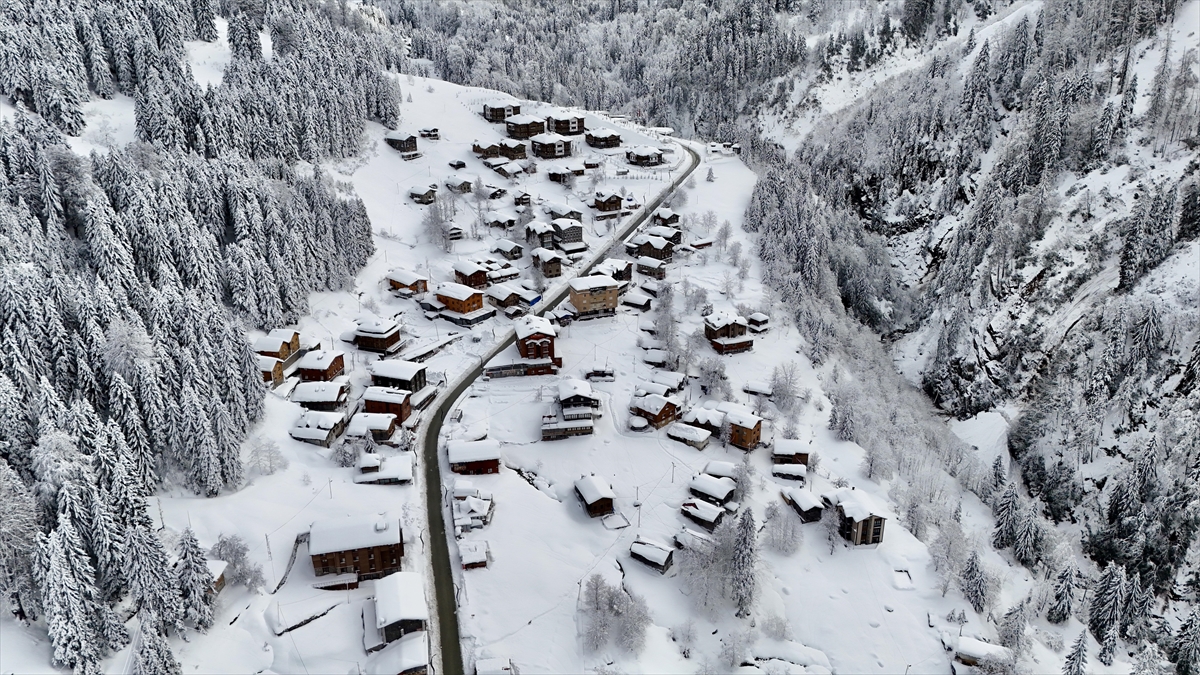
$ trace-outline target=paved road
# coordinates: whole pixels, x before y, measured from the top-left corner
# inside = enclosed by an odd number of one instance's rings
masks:
[[[418,427],[416,443],[422,450],[422,462],[424,469],[424,487],[429,523],[429,540],[439,634],[440,653],[431,657],[441,661],[436,671],[440,675],[462,675],[464,668],[457,615],[457,604],[446,523],[447,510],[443,498],[438,441],[445,417],[464,392],[482,374],[483,364],[515,341],[515,334],[509,329],[505,338],[485,354],[471,370],[458,378],[453,386],[438,397],[426,418]],[[689,147],[681,145],[690,157],[691,163],[681,174],[618,233],[606,247],[574,276],[584,276],[597,264],[611,255],[629,235],[644,224],[650,216],[692,173],[700,164],[700,157]],[[553,295],[545,298],[536,313],[541,314],[555,307],[568,296],[568,284],[564,283]]]

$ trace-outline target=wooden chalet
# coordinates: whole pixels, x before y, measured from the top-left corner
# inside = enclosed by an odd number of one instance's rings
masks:
[[[427,127],[419,129],[418,133],[420,137],[432,140],[440,140],[440,130],[435,127]]]
[[[492,250],[508,260],[517,260],[523,257],[524,248],[519,244],[507,239],[501,239],[496,244]]]
[[[578,313],[579,318],[585,318],[614,315],[618,304],[619,286],[617,282],[610,277],[599,275],[592,275],[584,277],[576,277],[569,282],[569,290],[570,302]]]
[[[555,342],[558,330],[547,319],[537,316],[526,316],[514,325],[518,352],[523,359],[532,360],[548,360],[556,366],[562,366],[562,359],[555,354]]]
[[[680,511],[682,515],[700,526],[709,532],[713,532],[722,521],[726,510],[705,500],[694,498],[689,498],[682,503]]]
[[[653,541],[639,536],[630,547],[630,556],[655,570],[664,575],[670,568],[673,562],[673,550],[671,546]]]
[[[718,405],[718,410],[725,413],[725,420],[730,430],[730,444],[745,450],[750,450],[758,446],[761,440],[762,419],[756,415],[744,406],[731,402],[724,402]]]
[[[446,283],[439,286],[435,293],[436,298],[441,302],[451,311],[463,314],[468,314],[483,308],[483,295],[478,289],[463,284],[453,283]],[[487,271],[479,268],[485,281],[480,287],[486,287]]]
[[[385,277],[390,287],[393,291],[406,290],[413,294],[418,294],[427,292],[428,288],[428,281],[426,277],[410,271],[401,269],[392,269]]]
[[[409,634],[424,631],[429,620],[429,610],[425,595],[425,585],[423,575],[419,573],[397,571],[382,577],[375,582],[375,597],[372,605],[375,617],[375,628],[380,632],[383,643],[391,643]]]
[[[470,261],[462,260],[454,263],[453,267],[456,283],[475,289],[484,289],[488,286],[487,270],[477,263]]]
[[[499,157],[501,152],[499,143],[494,141],[481,142],[475,140],[472,145],[472,151],[479,159],[489,159]]]
[[[460,174],[455,174],[448,177],[445,182],[446,187],[452,192],[459,194],[467,194],[472,192],[475,181],[470,177]]]
[[[552,203],[547,205],[546,210],[551,220],[562,219],[569,219],[577,221],[581,221],[583,216],[582,211],[566,204],[560,203]]]
[[[680,215],[669,208],[665,207],[660,207],[654,211],[651,217],[651,224],[657,226],[672,226],[678,224],[680,220]]]
[[[330,381],[344,373],[344,353],[340,351],[328,350],[312,350],[307,353],[297,362],[296,373],[301,380],[306,382],[317,381]]]
[[[542,221],[533,221],[525,225],[525,235],[527,243],[535,247],[552,248],[554,241],[554,228],[550,223]]]
[[[277,358],[256,354],[255,356],[258,369],[262,375],[263,381],[268,383],[272,389],[279,386],[284,382],[284,375],[283,362]]]
[[[820,497],[808,490],[791,487],[781,489],[782,500],[793,509],[803,522],[808,523],[819,521],[824,508],[824,504]]]
[[[622,137],[617,131],[610,129],[587,130],[585,138],[587,144],[592,147],[602,149],[619,147],[622,141]]]
[[[689,445],[697,449],[702,450],[708,445],[712,435],[708,430],[686,424],[678,423],[672,423],[667,428],[666,432],[668,437],[679,442]]]
[[[354,414],[348,423],[346,433],[347,437],[362,438],[370,437],[374,442],[382,444],[390,444],[397,429],[398,421],[396,415],[389,413],[374,413],[365,411]]]
[[[490,286],[484,293],[486,300],[491,304],[499,308],[507,308],[519,305],[521,301],[521,295],[517,288],[507,283],[501,283]]]
[[[205,562],[213,581],[211,588],[206,592],[206,596],[210,599],[220,594],[227,582],[225,574],[229,565],[226,561],[214,560],[206,560]]]
[[[679,246],[682,241],[682,231],[673,227],[662,225],[654,225],[646,229],[646,235],[660,237],[666,240],[675,246]]]
[[[761,312],[756,312],[747,317],[748,325],[748,329],[754,333],[765,333],[769,328],[769,316]]]
[[[310,410],[305,412],[289,432],[290,436],[299,441],[328,448],[344,433],[347,421],[345,414],[341,412],[330,412]]]
[[[349,388],[347,382],[303,382],[296,385],[292,390],[290,400],[308,410],[327,411],[336,411],[345,407],[348,399]]]
[[[658,280],[664,280],[666,277],[666,263],[658,259],[646,256],[640,256],[636,262],[636,271],[640,274]]]
[[[529,138],[533,155],[542,159],[553,159],[572,156],[572,140],[560,135],[551,133],[540,133]]]
[[[475,441],[450,440],[447,444],[447,450],[450,466],[452,471],[459,474],[474,475],[498,473],[500,468],[500,442],[493,440],[484,439]]]
[[[604,480],[594,475],[585,476],[575,482],[575,493],[583,504],[588,515],[593,518],[606,516],[614,513],[615,494],[611,486]]]
[[[570,244],[583,243],[583,225],[578,219],[566,218],[556,218],[550,223],[554,230],[553,235],[555,244],[560,248],[565,244]]]
[[[637,146],[626,150],[626,159],[628,163],[635,166],[648,167],[661,165],[664,161],[664,157],[661,150],[648,146]]]
[[[704,330],[705,336],[714,350],[719,354],[735,354],[751,350],[753,346],[753,338],[747,335],[747,320],[739,315],[725,311],[717,311],[705,317],[704,324]]]
[[[564,185],[570,185],[574,178],[574,172],[570,169],[562,165],[556,164],[544,168],[544,170],[549,180],[552,182]]]
[[[437,192],[437,185],[428,185],[426,186],[414,186],[409,191],[409,197],[416,203],[424,205],[432,204],[436,200]]]
[[[487,541],[473,540],[460,540],[458,544],[463,570],[485,568],[488,566],[490,557],[490,547]]]
[[[527,145],[523,142],[514,138],[509,138],[499,141],[498,146],[499,155],[512,161],[519,160],[523,160],[528,158]]]
[[[693,496],[710,502],[722,507],[732,499],[737,484],[732,478],[723,476],[719,477],[706,474],[698,474],[689,483],[689,493]]]
[[[399,350],[402,345],[399,325],[395,320],[378,318],[359,319],[354,334],[354,344],[361,350],[375,352],[383,354],[392,354]]]
[[[523,206],[527,207],[531,205],[532,199],[528,192],[518,190],[513,193],[513,200],[514,206]]]
[[[577,113],[564,111],[560,111],[547,116],[546,121],[547,130],[553,133],[564,135],[577,135],[582,134],[586,131],[585,124],[585,116],[581,113]]]
[[[608,276],[619,282],[623,281],[627,282],[632,280],[633,265],[630,261],[612,258],[608,258],[596,265],[593,269],[593,273]]]
[[[618,192],[608,189],[595,192],[593,203],[593,208],[600,213],[619,213],[623,204],[623,198]]]
[[[259,355],[285,361],[292,355],[293,351],[291,343],[286,336],[272,335],[268,334],[255,340],[252,346],[255,353]]]
[[[673,422],[677,419],[679,411],[679,404],[673,400],[657,394],[649,394],[645,396],[637,396],[632,399],[630,409],[631,413],[647,420],[649,424],[656,428],[661,428]]]
[[[562,255],[559,253],[546,248],[539,247],[533,250],[531,254],[534,267],[540,270],[544,278],[556,278],[562,275]]]
[[[812,446],[810,441],[777,438],[774,442],[774,446],[772,450],[772,460],[774,464],[788,464],[805,465],[809,463]]]
[[[600,399],[595,395],[588,381],[569,378],[559,381],[558,386],[558,396],[561,407],[565,410],[576,408],[588,408],[595,409],[600,407]]]
[[[511,179],[515,178],[525,172],[525,169],[520,162],[514,161],[509,161],[504,164],[494,168],[495,172],[503,177]]]
[[[510,116],[521,114],[521,106],[517,101],[506,99],[497,99],[483,104],[482,114],[487,121],[495,123],[502,123]]]
[[[837,508],[840,520],[839,533],[853,545],[868,545],[882,542],[886,518],[878,513],[874,505],[874,501],[869,496],[850,487],[842,487],[823,494],[822,499],[827,506]]]
[[[407,132],[391,131],[384,135],[385,142],[391,147],[396,150],[403,153],[418,152],[418,146],[417,136]]]
[[[396,359],[390,359],[373,362],[369,365],[373,386],[394,388],[411,392],[418,392],[425,388],[427,383],[426,366],[415,362]]]
[[[521,140],[529,139],[544,133],[546,129],[545,121],[538,117],[531,115],[520,114],[509,117],[505,119],[506,134],[512,139]]]
[[[488,212],[484,217],[484,223],[490,228],[498,228],[507,230],[516,226],[516,218],[511,214],[495,212]]]
[[[652,299],[648,296],[638,291],[634,291],[624,294],[621,298],[621,304],[627,306],[631,307],[643,312],[648,312],[652,307]]]
[[[365,391],[363,398],[363,411],[370,413],[391,414],[396,416],[397,422],[402,423],[408,419],[411,414],[411,394],[409,390],[380,386],[369,386]]]
[[[404,547],[400,521],[391,519],[386,513],[380,516],[336,518],[314,522],[311,526],[308,535],[308,547],[315,576],[350,574],[356,575],[354,580],[375,579],[400,570]]]
[[[629,240],[626,245],[627,252],[638,257],[649,257],[667,262],[671,262],[673,258],[674,246],[670,241],[664,238],[647,234],[639,234]]]

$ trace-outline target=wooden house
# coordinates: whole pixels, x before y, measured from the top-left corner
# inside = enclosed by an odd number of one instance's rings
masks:
[[[446,178],[445,184],[448,190],[458,194],[467,194],[472,192],[474,180],[467,176],[460,174],[454,174]]]
[[[788,464],[805,465],[809,463],[811,448],[811,439],[807,441],[795,439],[784,439],[780,438],[775,440],[772,452],[772,460],[774,464]]]
[[[274,338],[281,338],[287,341],[290,349],[290,353],[294,354],[300,350],[300,333],[294,329],[286,328],[278,328],[270,331],[268,335]]]
[[[429,185],[425,186],[414,186],[409,191],[409,197],[416,203],[424,205],[432,204],[436,200],[437,190],[437,185]]]
[[[507,239],[503,239],[498,241],[492,250],[508,260],[519,260],[523,255],[523,247],[517,243]]]
[[[415,362],[396,359],[388,359],[374,362],[370,364],[369,369],[371,373],[373,386],[388,387],[413,392],[418,392],[425,388],[427,383],[426,366]]]
[[[205,562],[210,574],[213,579],[213,583],[210,590],[205,593],[210,600],[221,592],[226,585],[226,573],[228,566],[227,561],[213,560],[206,560]]]
[[[616,191],[609,189],[605,189],[596,192],[593,203],[593,208],[600,213],[619,213],[623,204],[623,197]]]
[[[375,352],[383,354],[392,354],[399,350],[402,345],[399,325],[395,320],[377,318],[365,318],[357,321],[357,327],[354,333],[354,344],[361,350]]]
[[[552,133],[540,133],[530,137],[533,155],[539,158],[549,160],[572,156],[572,141],[564,136]]]
[[[761,312],[756,312],[747,317],[748,325],[748,329],[754,333],[765,333],[769,328],[769,316]]]
[[[634,291],[624,294],[621,298],[621,304],[627,306],[634,308],[642,312],[649,312],[652,306],[652,299],[648,296],[638,291]]]
[[[627,282],[632,280],[633,265],[630,261],[612,258],[608,258],[596,265],[593,269],[593,273],[609,276],[615,280],[621,282]]]
[[[535,249],[531,254],[533,265],[542,272],[543,277],[548,278],[556,278],[562,275],[562,254],[545,248],[540,247]]]
[[[369,386],[365,391],[363,398],[363,410],[369,413],[390,414],[395,415],[397,422],[402,423],[411,415],[411,394],[409,390],[378,386]]]
[[[538,117],[531,115],[527,115],[521,114],[512,116],[505,119],[506,133],[511,139],[522,140],[529,139],[545,132],[545,121]]]
[[[667,428],[666,432],[668,437],[679,442],[689,445],[697,449],[702,450],[708,445],[712,435],[708,430],[686,424],[678,423],[672,423]]]
[[[517,101],[508,99],[496,99],[483,104],[482,114],[487,121],[495,123],[502,123],[510,116],[521,114],[521,106]]]
[[[554,228],[550,223],[542,221],[533,221],[525,225],[525,235],[527,243],[535,247],[547,248],[548,249],[553,247],[554,237]]]
[[[587,144],[592,147],[602,149],[620,147],[622,140],[621,136],[617,131],[610,129],[587,130],[585,138]]]
[[[309,530],[308,547],[315,576],[353,574],[359,579],[374,579],[400,570],[404,551],[403,539],[399,520],[392,520],[385,514],[381,516],[331,519],[314,522]]]
[[[285,361],[290,357],[293,352],[291,343],[285,336],[272,335],[268,335],[255,339],[252,346],[255,353],[259,355]]]
[[[716,409],[715,403],[710,401],[705,405],[697,405],[682,415],[681,421],[686,424],[707,430],[714,435],[720,435],[725,422],[725,413]]]
[[[803,522],[808,523],[819,521],[823,511],[823,501],[811,491],[792,487],[788,487],[781,490],[783,501],[793,509]]]
[[[710,502],[722,507],[732,499],[737,484],[732,478],[723,476],[719,477],[706,474],[698,474],[689,483],[689,493],[693,496]]]
[[[614,513],[615,494],[608,482],[594,475],[585,476],[575,482],[575,490],[576,494],[584,506],[587,513],[591,518],[602,517]]]
[[[551,220],[562,219],[569,219],[577,221],[581,221],[583,216],[582,211],[569,205],[555,202],[547,205],[546,210]]]
[[[530,194],[526,192],[518,190],[513,193],[513,200],[514,206],[523,206],[527,207],[531,205],[532,198]]]
[[[657,226],[672,226],[678,224],[680,220],[680,215],[669,208],[665,207],[660,207],[654,211],[651,217],[651,224]]]
[[[418,133],[420,137],[432,140],[440,140],[440,130],[435,127],[427,127],[419,129]]]
[[[499,141],[498,146],[499,155],[512,161],[519,160],[523,160],[528,158],[527,145],[523,142],[514,138],[509,138]]]
[[[761,440],[762,419],[756,415],[744,406],[731,402],[724,402],[718,405],[718,410],[725,413],[725,420],[730,430],[730,444],[745,450],[750,450],[756,447]]]
[[[506,178],[512,179],[522,174],[525,170],[521,163],[516,161],[509,161],[495,168],[496,173]]]
[[[464,161],[455,159],[457,160],[451,160],[448,164],[452,169],[460,170],[466,168],[466,164]]]
[[[358,668],[358,672],[368,675],[428,675],[430,662],[428,633],[424,631],[411,632],[392,642],[388,643],[383,641],[382,632],[373,625],[374,617],[373,604],[369,602],[364,605],[363,615],[364,627],[363,645],[368,655],[364,663]]]
[[[719,354],[735,354],[751,350],[753,346],[753,338],[747,335],[747,322],[745,318],[733,313],[725,311],[717,311],[705,317],[704,326],[705,336],[714,350]]]
[[[258,368],[262,375],[263,381],[269,383],[271,388],[277,387],[283,383],[284,377],[283,363],[280,359],[272,357],[260,355],[256,355],[256,361]]]
[[[401,269],[393,269],[385,277],[389,284],[390,288],[394,291],[405,289],[413,294],[418,294],[427,292],[428,288],[428,281],[426,277],[410,271]]]
[[[844,487],[822,494],[822,499],[828,507],[837,507],[840,521],[839,533],[853,545],[868,545],[882,542],[886,518],[880,514],[869,496],[850,487]]]
[[[375,583],[375,595],[373,606],[375,618],[375,627],[381,634],[383,643],[393,642],[411,633],[424,631],[429,620],[429,610],[425,595],[425,587],[423,575],[419,573],[397,571],[378,579]]]
[[[389,413],[374,413],[365,411],[356,413],[352,416],[347,426],[346,434],[348,437],[361,438],[370,437],[374,442],[382,444],[391,444],[391,440],[395,434],[398,424],[396,415]]]
[[[667,262],[671,262],[673,258],[674,246],[670,241],[661,237],[645,234],[641,234],[631,238],[625,247],[630,253],[639,257],[649,257]]]
[[[317,381],[330,381],[344,372],[344,353],[340,351],[328,350],[312,350],[307,353],[297,362],[296,373],[301,380],[306,382]]]
[[[523,359],[530,360],[548,360],[557,366],[561,366],[563,360],[555,355],[555,342],[558,330],[547,319],[537,316],[526,316],[514,325],[518,352]]]
[[[553,133],[564,135],[577,135],[585,132],[585,116],[581,113],[561,111],[548,115],[546,119],[547,130]]]
[[[576,408],[588,408],[595,409],[600,407],[600,400],[595,394],[587,381],[572,378],[568,378],[558,382],[558,397],[561,407],[565,410]]]
[[[477,140],[472,143],[472,152],[479,158],[484,160],[489,159],[500,157],[501,149],[499,143],[494,141],[488,141],[482,142]]]
[[[484,222],[488,227],[493,228],[507,229],[515,227],[516,223],[516,218],[512,215],[507,213],[493,212],[486,213],[484,217]]]
[[[650,236],[656,236],[665,239],[673,245],[678,246],[682,243],[682,231],[673,227],[662,225],[654,225],[646,229],[646,234]]]
[[[547,167],[544,170],[549,180],[552,182],[564,185],[571,185],[575,177],[572,170],[560,164],[555,164]]]
[[[672,547],[639,536],[631,546],[630,553],[632,558],[643,563],[662,574],[666,573],[670,568],[673,562],[673,551]]]
[[[666,264],[661,260],[645,256],[637,258],[636,265],[636,269],[638,273],[651,278],[659,280],[665,279],[666,275]]]
[[[293,428],[289,430],[289,435],[296,440],[328,448],[341,436],[345,429],[347,420],[343,412],[329,412],[309,410],[304,413]]]
[[[447,442],[447,453],[452,471],[459,474],[476,475],[498,473],[500,468],[500,442],[493,440],[470,441],[452,440]]]
[[[490,548],[487,541],[474,540],[470,541],[464,540],[459,540],[458,544],[463,570],[485,568],[488,566],[490,555]]]
[[[626,150],[626,161],[632,165],[645,167],[656,166],[663,164],[663,154],[661,150],[648,146],[637,146]]]
[[[391,131],[384,135],[385,142],[391,147],[400,152],[405,153],[418,152],[417,137],[411,133],[396,131]]]
[[[435,292],[436,299],[444,304],[448,310],[461,314],[468,314],[483,308],[483,294],[478,290],[459,283],[443,283]],[[486,269],[482,273],[486,281]]]
[[[456,282],[464,286],[475,289],[484,289],[488,286],[487,270],[480,265],[471,261],[461,260],[454,263],[453,268]]]
[[[347,402],[349,390],[348,384],[344,382],[303,382],[296,385],[292,390],[290,400],[308,410],[329,411],[335,411],[344,408]]]
[[[584,318],[614,315],[618,304],[619,286],[616,281],[609,277],[601,275],[593,275],[584,277],[577,277],[569,282],[569,294],[571,303],[578,313],[579,318]]]
[[[485,296],[488,302],[499,308],[507,308],[517,306],[521,300],[521,295],[517,288],[509,284],[503,283],[490,286],[485,292]]]
[[[578,219],[566,218],[556,218],[550,223],[554,231],[553,236],[555,244],[561,249],[563,244],[583,243],[583,225]]]
[[[709,532],[713,532],[722,521],[726,510],[705,500],[692,498],[684,501],[681,506],[681,514],[685,517],[699,525]]]
[[[678,416],[679,406],[676,401],[657,394],[648,394],[648,395],[634,397],[631,402],[630,412],[647,420],[648,423],[656,428],[661,428],[675,421]]]

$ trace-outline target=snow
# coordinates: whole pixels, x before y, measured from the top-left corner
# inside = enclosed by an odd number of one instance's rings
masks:
[[[293,388],[289,398],[295,403],[334,403],[345,398],[345,385],[341,383],[321,382],[303,382],[298,384]]]
[[[593,504],[602,499],[616,499],[615,494],[609,484],[594,475],[590,475],[581,478],[575,482],[575,487],[583,498],[586,503]]]
[[[812,439],[810,434],[807,440],[801,439],[795,439],[777,438],[774,443],[773,455],[792,456],[800,454],[810,454],[816,450],[812,444]]]
[[[313,555],[318,555],[366,548],[400,544],[402,535],[399,522],[390,517],[386,512],[376,517],[351,517],[320,520],[313,522],[309,530],[309,552]]]
[[[725,510],[704,500],[695,499],[682,502],[681,509],[707,523],[715,523],[720,516],[724,513]]]
[[[429,650],[427,633],[423,631],[417,631],[403,636],[367,658],[362,670],[365,675],[395,675],[426,666],[429,662]]]
[[[747,325],[747,321],[744,317],[728,311],[716,311],[705,318],[705,325],[715,329],[720,329],[732,325]]]
[[[736,488],[736,483],[730,478],[701,474],[693,478],[689,484],[689,488],[694,491],[711,497],[719,502],[724,502]]]
[[[666,432],[668,437],[680,439],[692,443],[705,443],[711,438],[711,432],[700,428],[678,423],[673,423],[667,427]]]
[[[514,325],[515,332],[518,339],[524,339],[536,334],[541,334],[551,336],[557,336],[557,330],[548,320],[543,317],[534,315],[530,315],[523,318]]]
[[[338,357],[344,357],[344,352],[332,350],[313,350],[306,353],[296,364],[296,368],[301,369],[326,370]]]
[[[372,375],[382,378],[409,381],[427,367],[423,364],[397,359],[391,359],[371,363],[369,368]]]
[[[580,396],[589,398],[593,398],[592,386],[586,381],[573,378],[567,378],[558,382],[558,396],[560,401],[573,397]]]
[[[665,564],[672,554],[672,550],[669,546],[640,537],[630,546],[630,552],[638,555],[659,565]]]
[[[802,510],[807,511],[816,508],[823,508],[824,505],[820,497],[808,490],[801,489],[790,487],[781,488],[781,493],[785,494],[794,504]]]
[[[358,412],[351,419],[347,427],[346,435],[355,436],[367,436],[373,431],[382,431],[391,427],[396,422],[396,415],[389,413],[378,413]]]
[[[569,284],[572,289],[578,292],[592,291],[600,289],[617,288],[618,285],[616,281],[610,277],[602,275],[589,275],[591,276],[578,277],[571,280]]]
[[[488,561],[488,546],[486,541],[477,540],[473,541],[459,541],[459,548],[460,559],[464,565],[475,564],[486,564]]]
[[[737,471],[737,464],[730,462],[718,460],[714,460],[706,463],[703,469],[703,473],[712,476],[720,478],[720,477],[735,478]]]
[[[439,285],[435,291],[435,295],[461,301],[466,301],[479,293],[479,291],[461,284],[453,282],[446,282]],[[482,272],[482,267],[478,269]]]
[[[393,404],[401,404],[412,395],[410,391],[393,388],[378,386],[372,386],[366,388],[363,395],[363,401],[372,401]]]
[[[380,629],[397,622],[406,620],[429,621],[429,612],[425,594],[425,578],[419,573],[401,571],[390,574],[374,581],[376,626]]]
[[[990,657],[996,657],[1002,659],[1011,658],[1011,651],[1005,647],[988,643],[969,637],[964,636],[958,638],[955,648],[956,655],[960,655],[971,659],[978,660]]]
[[[426,277],[408,270],[398,268],[390,271],[386,276],[387,279],[395,281],[405,286],[410,286],[415,284],[420,281],[427,281]]]
[[[495,460],[499,460],[501,453],[499,441],[485,439],[474,441],[451,441],[447,443],[447,453],[451,464]]]

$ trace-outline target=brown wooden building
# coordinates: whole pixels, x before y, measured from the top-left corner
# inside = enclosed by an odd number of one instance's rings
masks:
[[[601,517],[614,513],[615,494],[608,482],[594,475],[581,477],[575,484],[575,491],[589,516],[594,518]]]
[[[585,136],[586,142],[589,146],[602,149],[620,147],[622,140],[621,135],[614,130],[608,129],[601,129],[587,131]]]
[[[487,269],[471,261],[456,261],[453,266],[455,277],[455,281],[459,284],[475,289],[484,289],[488,286]]]
[[[398,131],[391,131],[385,135],[384,139],[387,144],[398,151],[406,153],[409,152],[417,152],[418,148],[416,136],[412,134]]]
[[[678,418],[679,410],[678,404],[672,400],[657,394],[651,394],[640,397],[634,397],[631,402],[630,413],[645,418],[654,428],[661,428],[673,422]]]
[[[526,316],[516,323],[515,328],[518,352],[523,359],[536,360],[547,359],[556,365],[561,366],[563,360],[555,355],[555,343],[557,331],[550,321],[541,316]]]
[[[521,107],[519,103],[513,100],[498,99],[483,104],[482,114],[487,121],[495,123],[502,123],[510,116],[521,114]]]
[[[347,382],[303,382],[296,385],[292,390],[290,400],[309,410],[328,411],[334,411],[344,408],[347,402],[349,388]]]
[[[277,358],[260,355],[256,355],[256,361],[263,378],[263,381],[268,383],[273,388],[277,387],[283,383],[284,379],[284,374],[282,361]]]
[[[447,443],[447,451],[451,470],[456,473],[471,475],[498,473],[500,468],[500,445],[498,441],[485,439],[476,441],[464,441],[452,440]]]
[[[531,254],[533,264],[542,274],[546,278],[556,278],[562,275],[562,257],[559,253],[546,248],[538,247]]]
[[[560,135],[551,133],[542,133],[530,137],[533,155],[543,159],[553,159],[572,156],[572,140]]]
[[[457,283],[445,283],[440,286],[435,293],[436,298],[451,311],[462,314],[466,314],[483,308],[483,293],[465,285]],[[486,269],[483,275],[486,281]]]
[[[623,198],[618,192],[611,190],[603,190],[596,192],[593,203],[594,208],[601,213],[618,212],[621,210],[623,203]]]
[[[397,322],[389,319],[374,318],[372,319],[362,319],[357,322],[357,328],[354,334],[354,344],[361,350],[387,354],[397,352],[401,346],[400,326]]]
[[[339,518],[314,522],[309,531],[309,551],[315,575],[320,576],[334,574],[356,574],[359,579],[375,579],[400,570],[404,550],[400,522],[384,515],[379,517]]]
[[[472,152],[482,159],[486,159],[495,158],[500,156],[500,145],[496,142],[486,142],[474,141],[472,145]]]
[[[642,166],[644,167],[662,165],[664,161],[662,151],[648,146],[637,146],[626,151],[626,158],[629,163],[635,166]]]
[[[407,390],[377,386],[369,386],[363,396],[363,411],[371,413],[386,413],[396,415],[398,422],[403,423],[411,415],[411,392]]]
[[[886,518],[878,514],[870,497],[852,488],[843,487],[823,494],[822,499],[826,505],[837,508],[840,519],[840,534],[853,545],[865,545],[882,543]]]
[[[428,291],[428,280],[423,276],[410,271],[399,269],[394,269],[385,276],[392,290],[397,290],[406,289],[414,294],[424,293]]]
[[[505,119],[506,132],[509,137],[513,139],[522,140],[529,139],[545,132],[545,121],[535,116],[529,115],[515,115]]]
[[[304,355],[297,363],[296,373],[302,381],[330,381],[344,372],[344,355],[342,351],[324,350],[313,350]]]
[[[564,135],[575,135],[582,134],[586,131],[584,114],[568,112],[563,111],[552,114],[546,117],[547,130],[553,133]]]
[[[418,392],[425,388],[427,383],[426,366],[419,363],[397,359],[389,359],[371,363],[369,368],[371,372],[373,386],[388,387],[413,392]]]
[[[499,141],[499,155],[510,160],[522,160],[528,158],[527,145],[523,142],[516,139],[510,138]]]
[[[751,350],[753,346],[753,338],[747,335],[747,322],[745,318],[729,312],[717,311],[705,317],[704,328],[705,336],[714,350],[719,354],[735,354]]]
[[[287,360],[293,352],[292,346],[290,342],[286,337],[268,334],[255,340],[253,344],[253,350],[261,356],[270,357],[281,360]]]
[[[666,207],[660,207],[653,212],[652,217],[652,225],[661,226],[671,226],[679,223],[681,215]]]

